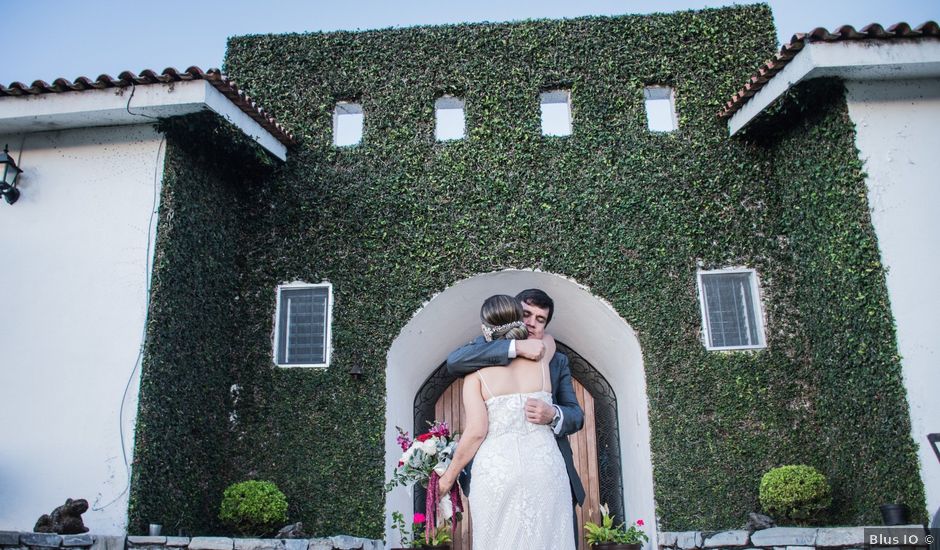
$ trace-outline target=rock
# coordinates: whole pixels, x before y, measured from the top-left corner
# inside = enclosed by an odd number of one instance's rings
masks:
[[[234,550],[234,542],[232,538],[222,537],[193,537],[188,545],[189,550]]]
[[[748,521],[743,527],[743,529],[752,532],[775,527],[775,522],[771,517],[753,512],[748,513]]]
[[[62,547],[91,547],[94,543],[94,537],[87,534],[78,534],[76,535],[64,535],[62,538]]]
[[[24,545],[57,548],[61,546],[62,536],[55,534],[27,533],[22,533],[20,536],[20,543]]]
[[[163,536],[128,536],[127,541],[129,546],[142,546],[165,545],[167,537]]]
[[[779,527],[775,527],[754,532],[751,536],[751,544],[755,546],[815,546],[817,529],[813,528]]]
[[[167,536],[166,546],[171,547],[185,547],[189,545],[190,541],[190,537],[184,537],[176,536],[178,537],[173,537]]]
[[[336,536],[330,537],[334,549],[343,550],[361,550],[367,541],[361,538],[344,535],[340,535]]]
[[[16,531],[0,531],[0,546],[18,546],[19,544],[20,533]]]
[[[710,548],[740,546],[746,546],[749,541],[749,532],[741,530],[731,530],[717,533],[709,537],[704,540],[704,548]]]
[[[309,544],[308,540],[304,539],[284,539],[282,542],[287,550],[308,550]]]
[[[816,544],[817,547],[827,547],[860,546],[864,544],[864,527],[847,527],[845,528],[820,528],[817,533]]]
[[[658,543],[660,547],[675,547],[677,543],[677,538],[679,533],[675,532],[660,532],[658,535]]]
[[[249,539],[234,539],[234,550],[285,550],[286,547],[284,541],[277,539],[262,539],[253,538]],[[306,541],[304,541],[304,550],[306,550]]]
[[[327,538],[317,538],[309,540],[308,550],[333,550],[333,545],[331,539]]]
[[[124,536],[109,536],[95,535],[94,537],[95,541],[90,550],[125,550],[126,541]]]
[[[287,525],[280,529],[275,538],[280,539],[295,539],[308,538],[304,532],[302,522],[298,522],[293,524]]]
[[[677,547],[687,550],[695,548],[701,548],[703,543],[703,538],[701,532],[694,531],[684,532],[677,533]]]

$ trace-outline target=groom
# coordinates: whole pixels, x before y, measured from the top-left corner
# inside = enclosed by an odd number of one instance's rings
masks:
[[[524,310],[524,322],[528,330],[528,340],[495,340],[487,343],[482,336],[477,337],[474,341],[452,352],[447,359],[447,371],[452,375],[464,376],[484,367],[508,364],[513,358],[520,357],[538,361],[544,353],[545,347],[541,340],[553,314],[554,304],[552,299],[541,289],[527,289],[516,295]],[[548,424],[552,426],[558,446],[566,465],[573,503],[584,504],[585,492],[574,466],[572,452],[567,436],[580,430],[583,426],[583,412],[575,396],[567,356],[557,351],[549,363],[553,405],[531,398],[526,403],[525,410],[528,421],[538,424]],[[459,482],[465,494],[469,495],[472,461],[460,475]],[[576,545],[578,526],[575,520],[574,530]]]

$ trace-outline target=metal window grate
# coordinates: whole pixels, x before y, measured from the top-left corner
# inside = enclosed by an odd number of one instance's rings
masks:
[[[302,288],[284,288],[280,290],[280,300],[278,346],[278,364],[287,365],[304,365],[325,364],[327,358],[329,307],[329,288],[325,286]]]
[[[702,274],[701,281],[704,304],[703,309],[710,348],[721,348],[757,347],[763,345],[760,330],[759,311],[756,307],[754,292],[753,272],[720,273]]]

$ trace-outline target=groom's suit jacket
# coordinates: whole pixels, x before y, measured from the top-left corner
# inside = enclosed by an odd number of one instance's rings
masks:
[[[560,433],[556,435],[556,442],[565,462],[573,498],[581,505],[584,501],[585,491],[574,466],[572,452],[567,436],[580,430],[583,426],[584,416],[573,389],[568,359],[564,354],[556,352],[549,364],[553,403],[561,408],[563,418]],[[464,376],[484,367],[506,365],[511,361],[508,356],[510,340],[497,340],[487,343],[481,335],[471,343],[456,350],[449,355],[447,361],[447,371],[453,375]],[[458,478],[465,494],[469,496],[472,460]]]

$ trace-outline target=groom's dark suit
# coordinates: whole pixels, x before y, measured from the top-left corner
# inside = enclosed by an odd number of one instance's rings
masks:
[[[583,504],[585,496],[584,488],[574,466],[572,452],[567,436],[580,430],[583,426],[584,416],[573,389],[568,359],[564,354],[556,352],[549,363],[553,403],[561,409],[563,418],[561,424],[560,434],[556,434],[556,442],[565,462],[573,498],[579,504]],[[473,342],[454,351],[447,358],[447,368],[449,373],[458,376],[470,374],[481,368],[509,364],[509,340],[497,340],[487,343],[481,335]],[[459,481],[464,493],[469,495],[472,461],[460,475]]]

